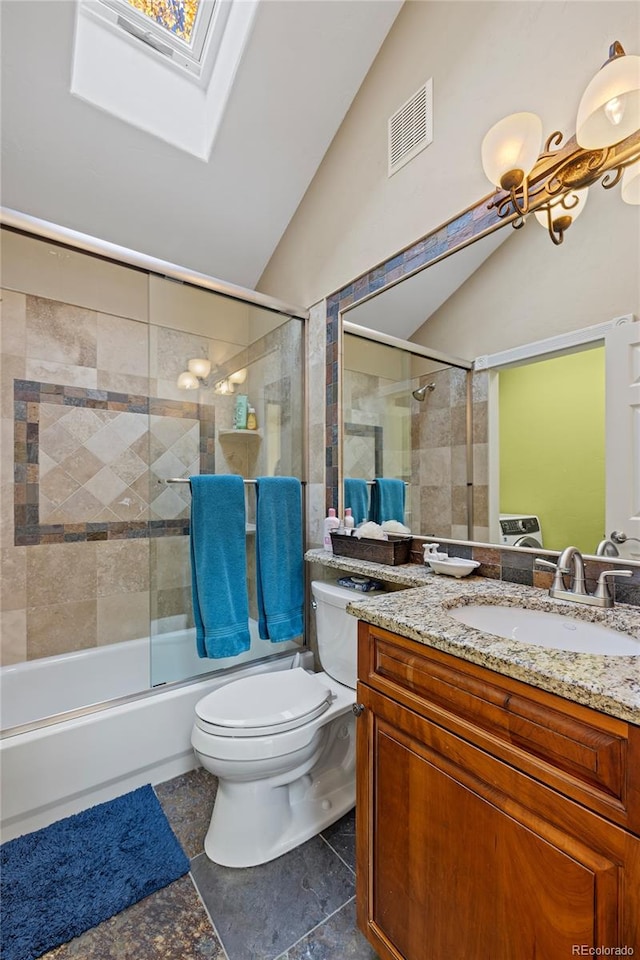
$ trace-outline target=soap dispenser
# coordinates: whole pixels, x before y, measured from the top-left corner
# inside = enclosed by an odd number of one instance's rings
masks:
[[[428,564],[429,560],[444,560],[448,559],[448,554],[437,552],[441,544],[435,543],[425,543],[423,547],[424,553],[424,563]]]

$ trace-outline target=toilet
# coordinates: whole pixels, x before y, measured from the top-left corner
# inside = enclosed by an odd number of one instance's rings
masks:
[[[334,584],[314,581],[311,585],[316,616],[318,653],[323,672],[311,673],[299,667],[251,676],[230,682],[198,701],[191,743],[202,766],[219,779],[211,822],[205,840],[205,852],[212,861],[228,867],[246,867],[268,862],[315,835],[355,806],[355,719],[353,715],[357,669],[357,620],[346,613],[346,604],[354,599],[354,591]]]

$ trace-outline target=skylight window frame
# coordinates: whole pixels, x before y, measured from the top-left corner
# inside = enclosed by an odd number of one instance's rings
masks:
[[[164,58],[167,62],[205,83],[218,48],[221,42],[231,3],[220,0],[200,0],[193,27],[191,41],[187,42],[140,11],[125,0],[91,0],[86,5],[93,13],[115,31],[126,34],[132,43],[141,44],[154,55]]]
[[[76,6],[75,26],[70,83],[71,94],[207,163],[227,107],[235,77],[250,37],[261,0],[217,0],[219,14],[212,18],[204,50],[202,67],[198,75],[191,64],[188,69],[180,62],[183,58],[168,47],[169,56],[117,24],[119,13],[99,0],[79,0]]]

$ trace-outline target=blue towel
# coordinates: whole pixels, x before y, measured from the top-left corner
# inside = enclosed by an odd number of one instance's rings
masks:
[[[250,648],[249,618],[246,578],[246,534],[244,485],[242,477],[234,475],[204,475],[191,477],[192,502],[190,539],[193,606],[196,629],[197,652],[200,657],[221,658],[236,656]]]
[[[405,504],[405,485],[403,481],[395,479],[376,478],[372,488],[370,519],[380,524],[387,520],[394,520],[404,524]]]
[[[369,494],[367,482],[363,479],[344,479],[344,508],[351,508],[355,524],[358,525],[367,519],[369,512]]]
[[[302,530],[302,502],[300,481],[293,477],[261,477],[256,480],[256,562],[258,625],[260,638],[276,642],[289,640],[302,635],[304,626],[304,592]]]

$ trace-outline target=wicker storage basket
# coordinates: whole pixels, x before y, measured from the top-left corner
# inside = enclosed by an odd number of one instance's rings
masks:
[[[390,535],[388,540],[362,538],[331,532],[331,538],[334,555],[389,565],[397,565],[408,563],[410,559],[411,536],[398,536]]]

